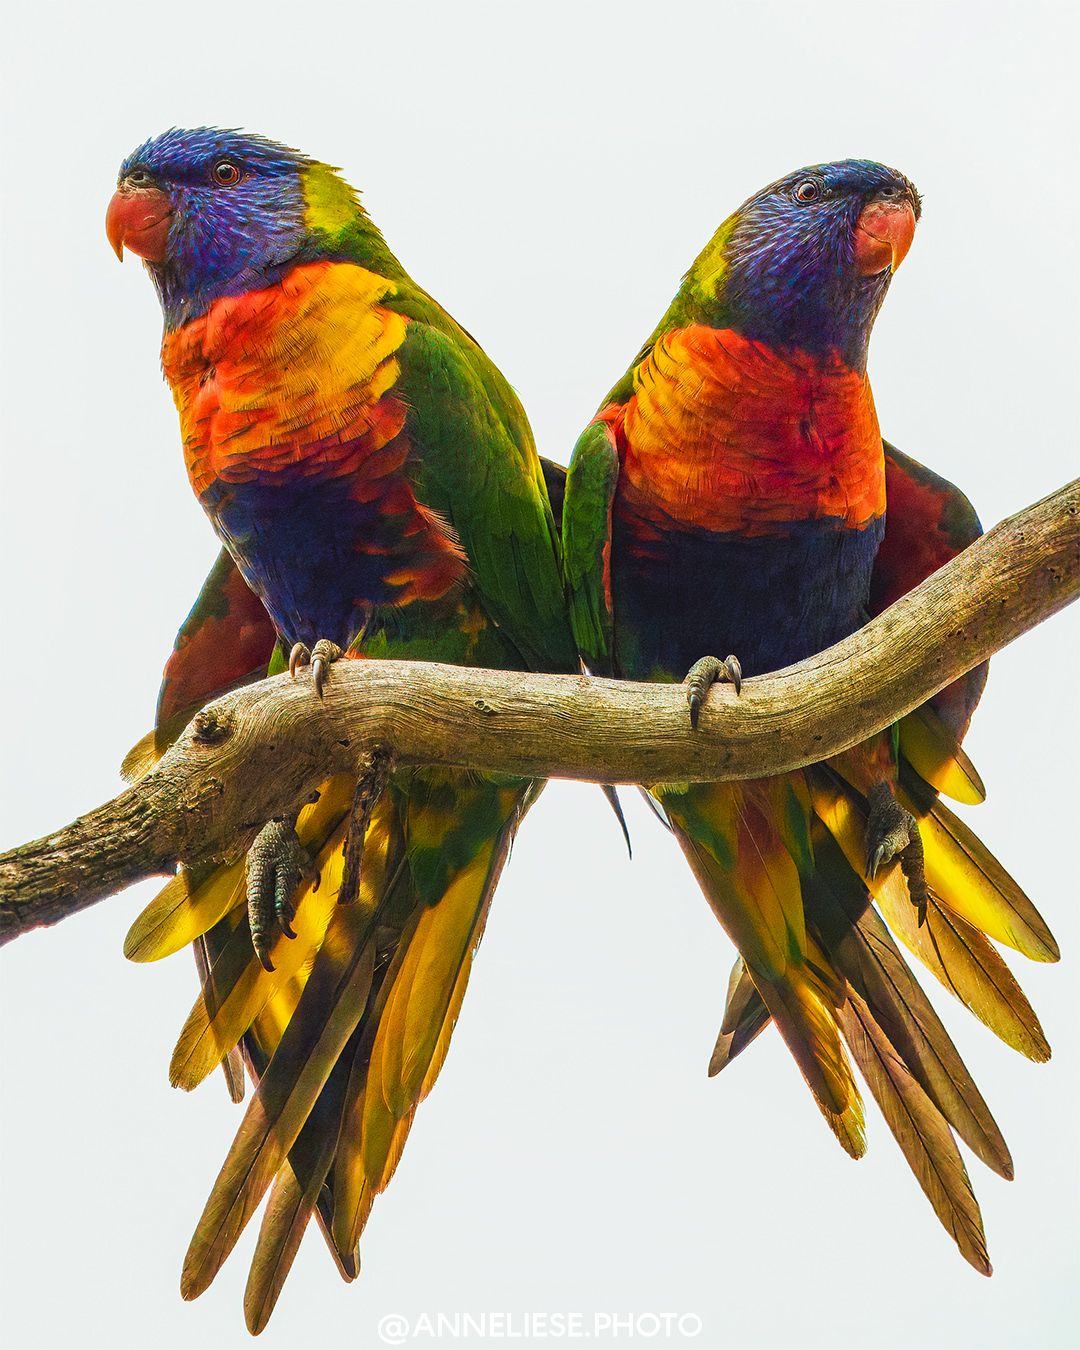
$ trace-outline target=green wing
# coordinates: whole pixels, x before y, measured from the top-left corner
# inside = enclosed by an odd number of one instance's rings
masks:
[[[619,472],[619,460],[611,429],[606,422],[594,422],[583,432],[575,447],[567,478],[562,517],[564,559],[572,627],[582,658],[594,674],[613,675],[614,648],[610,574],[611,509]]]
[[[474,341],[442,313],[439,323],[411,321],[401,352],[402,388],[409,407],[407,430],[415,448],[409,471],[418,499],[448,519],[468,554],[474,589],[487,614],[516,647],[527,667],[555,671],[576,671],[578,664],[567,615],[560,565],[560,545],[539,460],[525,415],[515,394]]]

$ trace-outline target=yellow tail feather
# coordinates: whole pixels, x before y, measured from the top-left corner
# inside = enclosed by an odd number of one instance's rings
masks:
[[[376,1194],[388,1183],[397,1123],[415,1108],[438,1044],[480,911],[490,893],[488,883],[496,840],[489,840],[455,878],[438,904],[423,911],[389,995],[372,1048],[364,1110],[364,1168]]]
[[[1036,961],[1053,962],[1061,959],[1058,946],[1041,915],[1012,878],[971,831],[939,801],[928,815],[919,816],[919,826],[923,844],[927,884],[943,904],[988,936]],[[901,790],[896,794],[906,809],[918,815],[916,804]]]
[[[865,882],[890,928],[939,980],[1003,1041],[1038,1063],[1050,1058],[1050,1051],[1038,1019],[1006,965],[984,935],[959,916],[942,907],[931,892],[926,922],[921,928],[899,865],[894,862],[881,869],[876,878]],[[865,846],[865,815],[828,775],[811,770],[808,775],[815,811],[840,846],[853,870],[862,875]]]
[[[171,878],[131,926],[124,942],[124,956],[135,962],[150,962],[174,954],[200,937],[244,899],[245,859],[233,863],[219,868],[193,891],[189,890],[193,874],[186,869]]]
[[[929,705],[924,704],[899,722],[899,743],[901,752],[920,776],[939,792],[962,804],[977,805],[984,801],[986,793],[981,777],[951,731]]]
[[[210,1073],[239,1040],[272,997],[285,994],[285,1024],[291,1014],[334,911],[341,882],[347,821],[341,823],[316,860],[320,876],[317,890],[312,882],[305,883],[297,896],[294,924],[295,939],[280,935],[272,950],[273,972],[266,972],[252,951],[241,976],[225,994],[212,1018],[207,1005],[213,981],[198,997],[178,1040],[170,1066],[170,1082],[189,1092]],[[240,927],[231,942],[249,949],[250,941],[246,927]],[[294,997],[289,998],[285,988],[295,977],[300,981]]]

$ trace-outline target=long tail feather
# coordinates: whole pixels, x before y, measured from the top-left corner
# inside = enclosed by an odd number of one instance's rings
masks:
[[[231,1100],[237,1105],[244,1100],[245,1090],[243,1061],[239,1050],[235,1045],[226,1055],[222,1062],[222,1068]],[[202,935],[194,941],[192,948],[201,985],[205,988],[209,981],[211,963],[207,948],[206,936]]]
[[[898,794],[903,805],[919,818],[928,884],[946,906],[990,937],[1036,961],[1055,962],[1060,959],[1060,950],[1049,928],[1028,897],[974,833],[941,802],[931,799],[908,778],[908,790]]]
[[[757,990],[742,958],[738,956],[731,972],[724,1017],[709,1064],[708,1076],[715,1076],[758,1036],[772,1020],[769,1011]]]
[[[294,938],[279,937],[272,950],[273,972],[266,971],[255,955],[246,921],[241,924],[211,972],[211,977],[189,1015],[177,1043],[170,1066],[170,1082],[188,1092],[198,1085],[237,1043],[273,995],[283,995],[293,977],[306,977],[335,911],[340,886],[347,821],[342,821],[318,856],[319,884],[308,882],[301,889],[295,902]]]
[[[980,1213],[962,1158],[944,1119],[892,1048],[862,999],[852,990],[841,1016],[846,1040],[912,1170],[944,1227],[953,1237],[962,1255],[981,1274],[991,1275]]]
[[[251,1335],[258,1335],[265,1328],[293,1262],[308,1222],[315,1209],[334,1158],[340,1126],[349,1059],[348,1052],[340,1057],[276,1179],[266,1207],[246,1287],[244,1301],[246,1324]]]
[[[862,998],[889,1045],[951,1125],[985,1163],[1004,1178],[1012,1177],[1012,1160],[997,1125],[928,999],[913,977],[871,901],[865,883],[855,875],[824,825],[818,820],[813,831],[818,869],[807,889],[808,920],[849,988]]]
[[[745,783],[656,788],[702,890],[744,959],[756,987],[820,1106],[846,1149],[861,1151],[859,1094],[839,1034],[835,1010],[844,993],[834,986],[832,973],[812,960],[804,920],[798,862],[807,870],[812,866],[808,824],[809,800],[797,780],[772,779]]]
[[[1003,1041],[1039,1063],[1048,1059],[1051,1053],[1038,1019],[1007,966],[982,933],[940,903],[931,891],[925,925],[920,926],[899,866],[894,862],[866,883],[890,928],[939,980]],[[855,873],[861,876],[864,845],[865,815],[831,773],[816,769],[807,771],[815,810],[839,845]]]
[[[184,1299],[194,1298],[208,1287],[296,1140],[337,1059],[364,1012],[373,977],[374,947],[370,940],[373,917],[358,904],[338,907],[301,999],[253,1099],[209,1199],[187,1252],[180,1287]]]

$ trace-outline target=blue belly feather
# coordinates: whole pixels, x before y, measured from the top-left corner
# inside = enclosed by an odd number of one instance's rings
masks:
[[[617,670],[625,678],[683,678],[691,665],[703,655],[737,655],[747,676],[780,669],[834,644],[864,624],[871,572],[884,531],[884,517],[857,531],[834,519],[792,522],[782,535],[755,536],[672,529],[655,541],[637,538],[630,523],[616,516],[613,521],[612,576]]]

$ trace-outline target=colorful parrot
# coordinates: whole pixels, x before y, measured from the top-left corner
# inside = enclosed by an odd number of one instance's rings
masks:
[[[254,134],[174,129],[148,141],[124,161],[105,222],[111,244],[143,257],[164,309],[163,367],[179,413],[189,479],[224,546],[166,666],[154,730],[125,761],[129,777],[147,771],[208,699],[235,685],[311,661],[319,689],[336,656],[426,659],[501,669],[570,672],[580,669],[566,613],[558,538],[530,428],[515,394],[474,340],[408,276],[346,182],[330,167]],[[310,1215],[316,1213],[343,1277],[357,1277],[359,1238],[373,1201],[397,1166],[416,1109],[441,1070],[496,883],[516,829],[542,783],[436,768],[392,770],[373,804],[357,885],[341,886],[355,779],[335,778],[293,819],[268,823],[245,861],[183,868],[134,923],[124,950],[134,961],[154,960],[193,943],[203,986],[172,1055],[171,1081],[189,1090],[222,1064],[234,1099],[243,1095],[243,1062],[258,1086],[189,1247],[181,1280],[185,1299],[205,1291],[268,1188],[270,1194],[246,1292],[245,1317],[253,1334],[265,1327]]]
[[[575,634],[590,671],[634,680],[686,680],[692,722],[714,679],[732,682],[788,666],[843,639],[965,547],[982,532],[975,512],[957,489],[882,441],[865,368],[870,332],[892,277],[912,241],[922,204],[906,177],[877,163],[851,160],[802,169],[764,188],[725,221],[692,266],[668,311],[577,442],[566,483],[561,532]],[[984,788],[960,744],[985,681],[985,666],[958,680],[884,734],[830,761],[780,777],[745,782],[649,785],[717,916],[739,951],[709,1073],[717,1073],[774,1021],[829,1124],[853,1158],[864,1153],[863,1108],[850,1063],[854,1059],[939,1218],[974,1268],[990,1274],[981,1218],[953,1132],[1002,1177],[1013,1175],[1007,1146],[952,1043],[893,941],[889,928],[999,1037],[1037,1062],[1051,1053],[1035,1015],[989,937],[1040,961],[1058,960],[1057,944],[1029,900],[977,838],[937,798],[981,802]]]

